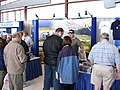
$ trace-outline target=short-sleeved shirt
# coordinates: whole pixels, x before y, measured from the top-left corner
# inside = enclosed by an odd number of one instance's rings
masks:
[[[111,25],[111,30],[113,30],[113,39],[116,40],[120,40],[120,20],[118,20],[114,21]]]
[[[78,53],[79,48],[82,44],[80,40],[76,37],[73,39],[72,40],[72,45],[73,49],[77,52],[75,53]]]
[[[33,41],[31,37],[29,36],[24,37],[23,35],[22,40],[24,40],[28,46],[33,44]]]
[[[108,33],[109,35],[110,31],[111,23],[108,21],[104,21],[106,20],[102,21],[99,23],[99,29],[101,30],[101,34],[104,33]]]
[[[104,41],[99,42],[95,45],[92,47],[92,49],[89,54],[88,58],[89,60],[93,60],[95,64],[96,63],[102,65],[113,65],[114,66],[116,64],[120,64],[120,55],[118,51],[118,48],[114,45],[110,43],[106,40],[102,40]]]
[[[29,52],[31,52],[31,47],[33,47],[29,45],[33,45],[33,41],[31,37],[29,36],[24,37],[23,35],[22,40],[24,40],[25,41],[29,48]]]

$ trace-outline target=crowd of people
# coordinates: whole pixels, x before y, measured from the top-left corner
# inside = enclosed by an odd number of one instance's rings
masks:
[[[74,34],[75,33],[74,30],[69,30],[69,36],[65,36],[63,39],[61,38],[64,32],[65,31],[61,28],[57,28],[54,35],[49,36],[45,41],[43,45],[43,46],[45,65],[44,70],[45,68],[44,81],[44,86],[43,90],[50,90],[51,82],[52,79],[53,83],[54,90],[74,90],[74,86],[77,79],[78,78],[79,64],[78,52],[83,53],[84,51],[84,47],[81,42]],[[101,89],[101,85],[103,85],[104,89],[105,90],[110,90],[111,87],[115,79],[120,79],[120,54],[118,48],[114,45],[109,42],[109,35],[106,33],[102,33],[100,36],[100,42],[93,46],[88,57],[88,60],[90,60],[92,69],[91,79],[91,83],[95,85],[95,90],[99,90]]]
[[[31,51],[30,52],[31,48],[32,44],[33,46],[33,42],[31,38],[28,34],[28,31],[26,30],[24,30],[20,32],[16,32],[12,34],[14,35],[2,35],[0,38],[0,90],[2,90],[4,78],[6,74],[8,75],[9,83],[9,90],[23,90],[23,85],[25,82],[25,66],[26,62],[30,60],[30,56],[29,55]]]
[[[84,47],[81,42],[75,35],[75,31],[71,29],[68,33],[69,34],[68,36],[64,36],[63,39],[61,37],[63,36],[64,32],[63,28],[58,28],[55,30],[55,34],[52,35],[47,37],[43,44],[44,60],[44,81],[43,90],[50,90],[51,84],[52,81],[53,83],[54,90],[74,90],[74,87],[79,74],[79,61],[80,63],[79,53],[83,53],[84,51]],[[31,48],[33,44],[33,42],[31,38],[26,30],[24,30],[20,32],[16,32],[12,35],[9,35],[7,40],[5,37],[0,37],[0,89],[2,89],[3,84],[3,80],[6,74],[7,73],[8,73],[9,83],[9,89],[12,90],[23,90],[23,86],[25,82],[25,72],[26,62],[30,60],[29,54],[32,50]],[[100,90],[101,86],[102,84],[104,88],[104,90],[110,90],[110,88],[115,80],[116,79],[120,79],[120,54],[118,48],[114,45],[110,43],[109,42],[109,35],[106,33],[102,33],[100,36],[100,42],[99,42],[93,46],[89,54],[88,59],[91,63],[92,68],[91,79],[91,83],[95,85],[95,90]]]
[[[44,42],[43,46],[44,56],[45,68],[44,66],[45,71],[44,78],[44,89],[42,90],[50,90],[51,82],[52,79],[53,83],[54,90],[74,90],[74,88],[75,82],[78,76],[79,66],[78,52],[79,48],[81,48],[80,50],[82,53],[83,49],[83,46],[79,39],[74,35],[74,30],[69,30],[69,33],[67,33],[71,36],[65,36],[63,40],[62,40],[61,36],[62,37],[64,33],[64,30],[61,28],[57,28],[54,35],[49,36]],[[57,73],[58,79],[56,76]],[[69,72],[69,76],[68,74]]]

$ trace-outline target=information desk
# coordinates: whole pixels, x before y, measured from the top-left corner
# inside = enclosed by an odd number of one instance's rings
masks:
[[[35,57],[33,58],[29,60],[31,61],[27,62],[26,69],[26,81],[31,80],[38,77],[42,75],[42,70],[41,61],[39,57]]]
[[[76,81],[75,90],[94,90],[94,86],[90,83],[91,74],[86,73],[82,72],[80,72],[78,80]],[[112,84],[111,90],[120,90],[120,80],[116,80],[113,85]],[[102,87],[101,90],[103,90]]]

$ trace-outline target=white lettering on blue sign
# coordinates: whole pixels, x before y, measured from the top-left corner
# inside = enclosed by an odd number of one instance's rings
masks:
[[[0,23],[0,28],[4,28],[15,27],[19,27],[19,22],[10,22],[8,23]]]

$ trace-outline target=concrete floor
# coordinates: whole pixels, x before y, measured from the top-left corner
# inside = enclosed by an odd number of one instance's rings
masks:
[[[42,67],[43,75],[38,77],[38,78],[35,79],[27,82],[28,84],[29,85],[22,90],[43,90],[43,86],[44,74],[44,64],[42,64]],[[49,89],[52,90],[53,90],[53,88]]]
[[[43,90],[43,76],[41,76],[33,80],[27,82],[28,84],[29,85],[22,90]]]

